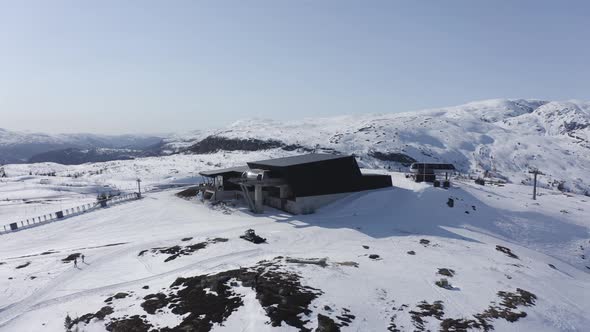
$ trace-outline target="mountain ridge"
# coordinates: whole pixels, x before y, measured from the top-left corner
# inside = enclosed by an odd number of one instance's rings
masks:
[[[286,121],[262,119],[251,119],[239,120],[223,128],[196,131],[164,137],[162,141],[137,150],[149,150],[147,154],[137,153],[132,156],[119,152],[112,154],[111,159],[117,159],[120,155],[131,158],[156,155],[217,153],[223,151],[281,150],[296,153],[306,153],[310,151],[356,155],[362,167],[395,169],[403,167],[413,160],[419,161],[453,163],[461,172],[477,176],[490,175],[497,178],[516,183],[531,184],[530,168],[538,168],[546,174],[540,178],[541,185],[584,193],[590,192],[590,180],[585,178],[590,172],[590,102],[578,101],[550,101],[534,99],[492,99],[472,102],[463,105],[399,113],[347,115]],[[74,146],[78,149],[114,148],[110,146],[89,147],[85,146]],[[2,137],[7,136],[0,133],[0,160],[4,147]],[[95,160],[81,158],[77,162],[89,162]],[[35,161],[54,161],[36,157]]]
[[[351,115],[323,118],[311,118],[294,121],[284,121],[257,119],[240,120],[224,128],[198,133],[192,143],[188,140],[164,139],[164,146],[172,151],[190,153],[202,142],[216,137],[228,140],[259,141],[262,150],[266,148],[265,142],[280,142],[281,147],[301,147],[303,153],[312,150],[357,155],[365,168],[389,168],[405,166],[407,162],[398,162],[378,157],[385,155],[402,155],[402,159],[432,162],[451,162],[462,172],[480,176],[487,174],[509,181],[531,184],[529,169],[536,168],[543,170],[547,175],[540,181],[547,186],[559,186],[564,189],[584,193],[589,191],[589,181],[583,176],[590,173],[590,103],[578,101],[552,101],[513,99],[494,99],[475,102],[457,106],[402,113]],[[221,144],[219,151],[227,150]],[[216,149],[208,148],[212,154]]]

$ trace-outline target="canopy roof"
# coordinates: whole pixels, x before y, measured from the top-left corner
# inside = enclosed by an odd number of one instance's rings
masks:
[[[214,177],[220,175],[231,173],[242,173],[250,169],[246,166],[237,166],[235,167],[225,168],[221,169],[217,169],[199,172],[200,175],[208,177]]]
[[[303,155],[286,157],[252,162],[247,163],[249,164],[276,167],[286,167],[317,162],[332,160],[350,158],[350,156],[343,155],[321,154],[317,154],[313,153]]]

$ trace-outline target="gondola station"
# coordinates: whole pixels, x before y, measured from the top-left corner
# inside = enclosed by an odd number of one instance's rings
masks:
[[[355,192],[383,188],[393,186],[390,175],[374,174],[362,174],[354,156],[348,156],[324,154],[307,154],[303,155],[251,162],[243,166],[199,172],[209,180],[201,186],[199,190],[205,199],[217,201],[229,199],[242,198],[246,201],[251,211],[258,213],[263,212],[263,204],[294,214],[303,214],[312,213],[318,208]]]

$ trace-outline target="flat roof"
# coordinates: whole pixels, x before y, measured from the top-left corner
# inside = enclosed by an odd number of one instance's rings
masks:
[[[455,168],[453,164],[443,163],[412,163],[410,167],[412,169],[421,169],[440,170],[455,170]]]
[[[242,173],[250,169],[246,166],[237,166],[235,167],[225,168],[221,169],[217,169],[199,172],[200,175],[208,177],[215,177],[213,176],[221,175],[227,173],[232,173],[236,172],[238,173]]]
[[[295,165],[311,163],[323,161],[348,158],[352,156],[344,155],[320,154],[313,153],[304,155],[294,156],[279,158],[265,160],[250,162],[248,164],[262,165],[267,166],[282,167],[286,167]]]

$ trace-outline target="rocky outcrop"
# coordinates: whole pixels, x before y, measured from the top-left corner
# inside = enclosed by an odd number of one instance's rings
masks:
[[[230,138],[212,135],[207,137],[204,139],[193,145],[186,150],[188,152],[200,154],[214,153],[220,151],[256,151],[280,148],[286,151],[291,151],[300,150],[306,152],[310,152],[314,150],[308,147],[296,144],[285,144],[284,142],[277,140],[263,140],[251,138]]]
[[[273,140],[269,140],[265,141],[257,139],[243,139],[229,138],[218,136],[209,136],[188,148],[188,151],[199,154],[212,153],[220,151],[235,151],[239,150],[244,151],[254,151],[278,148],[285,146],[285,144],[279,141]]]
[[[382,161],[390,161],[399,163],[405,166],[408,166],[416,161],[415,159],[409,156],[402,153],[388,152],[382,152],[373,150],[368,153],[369,156]]]

